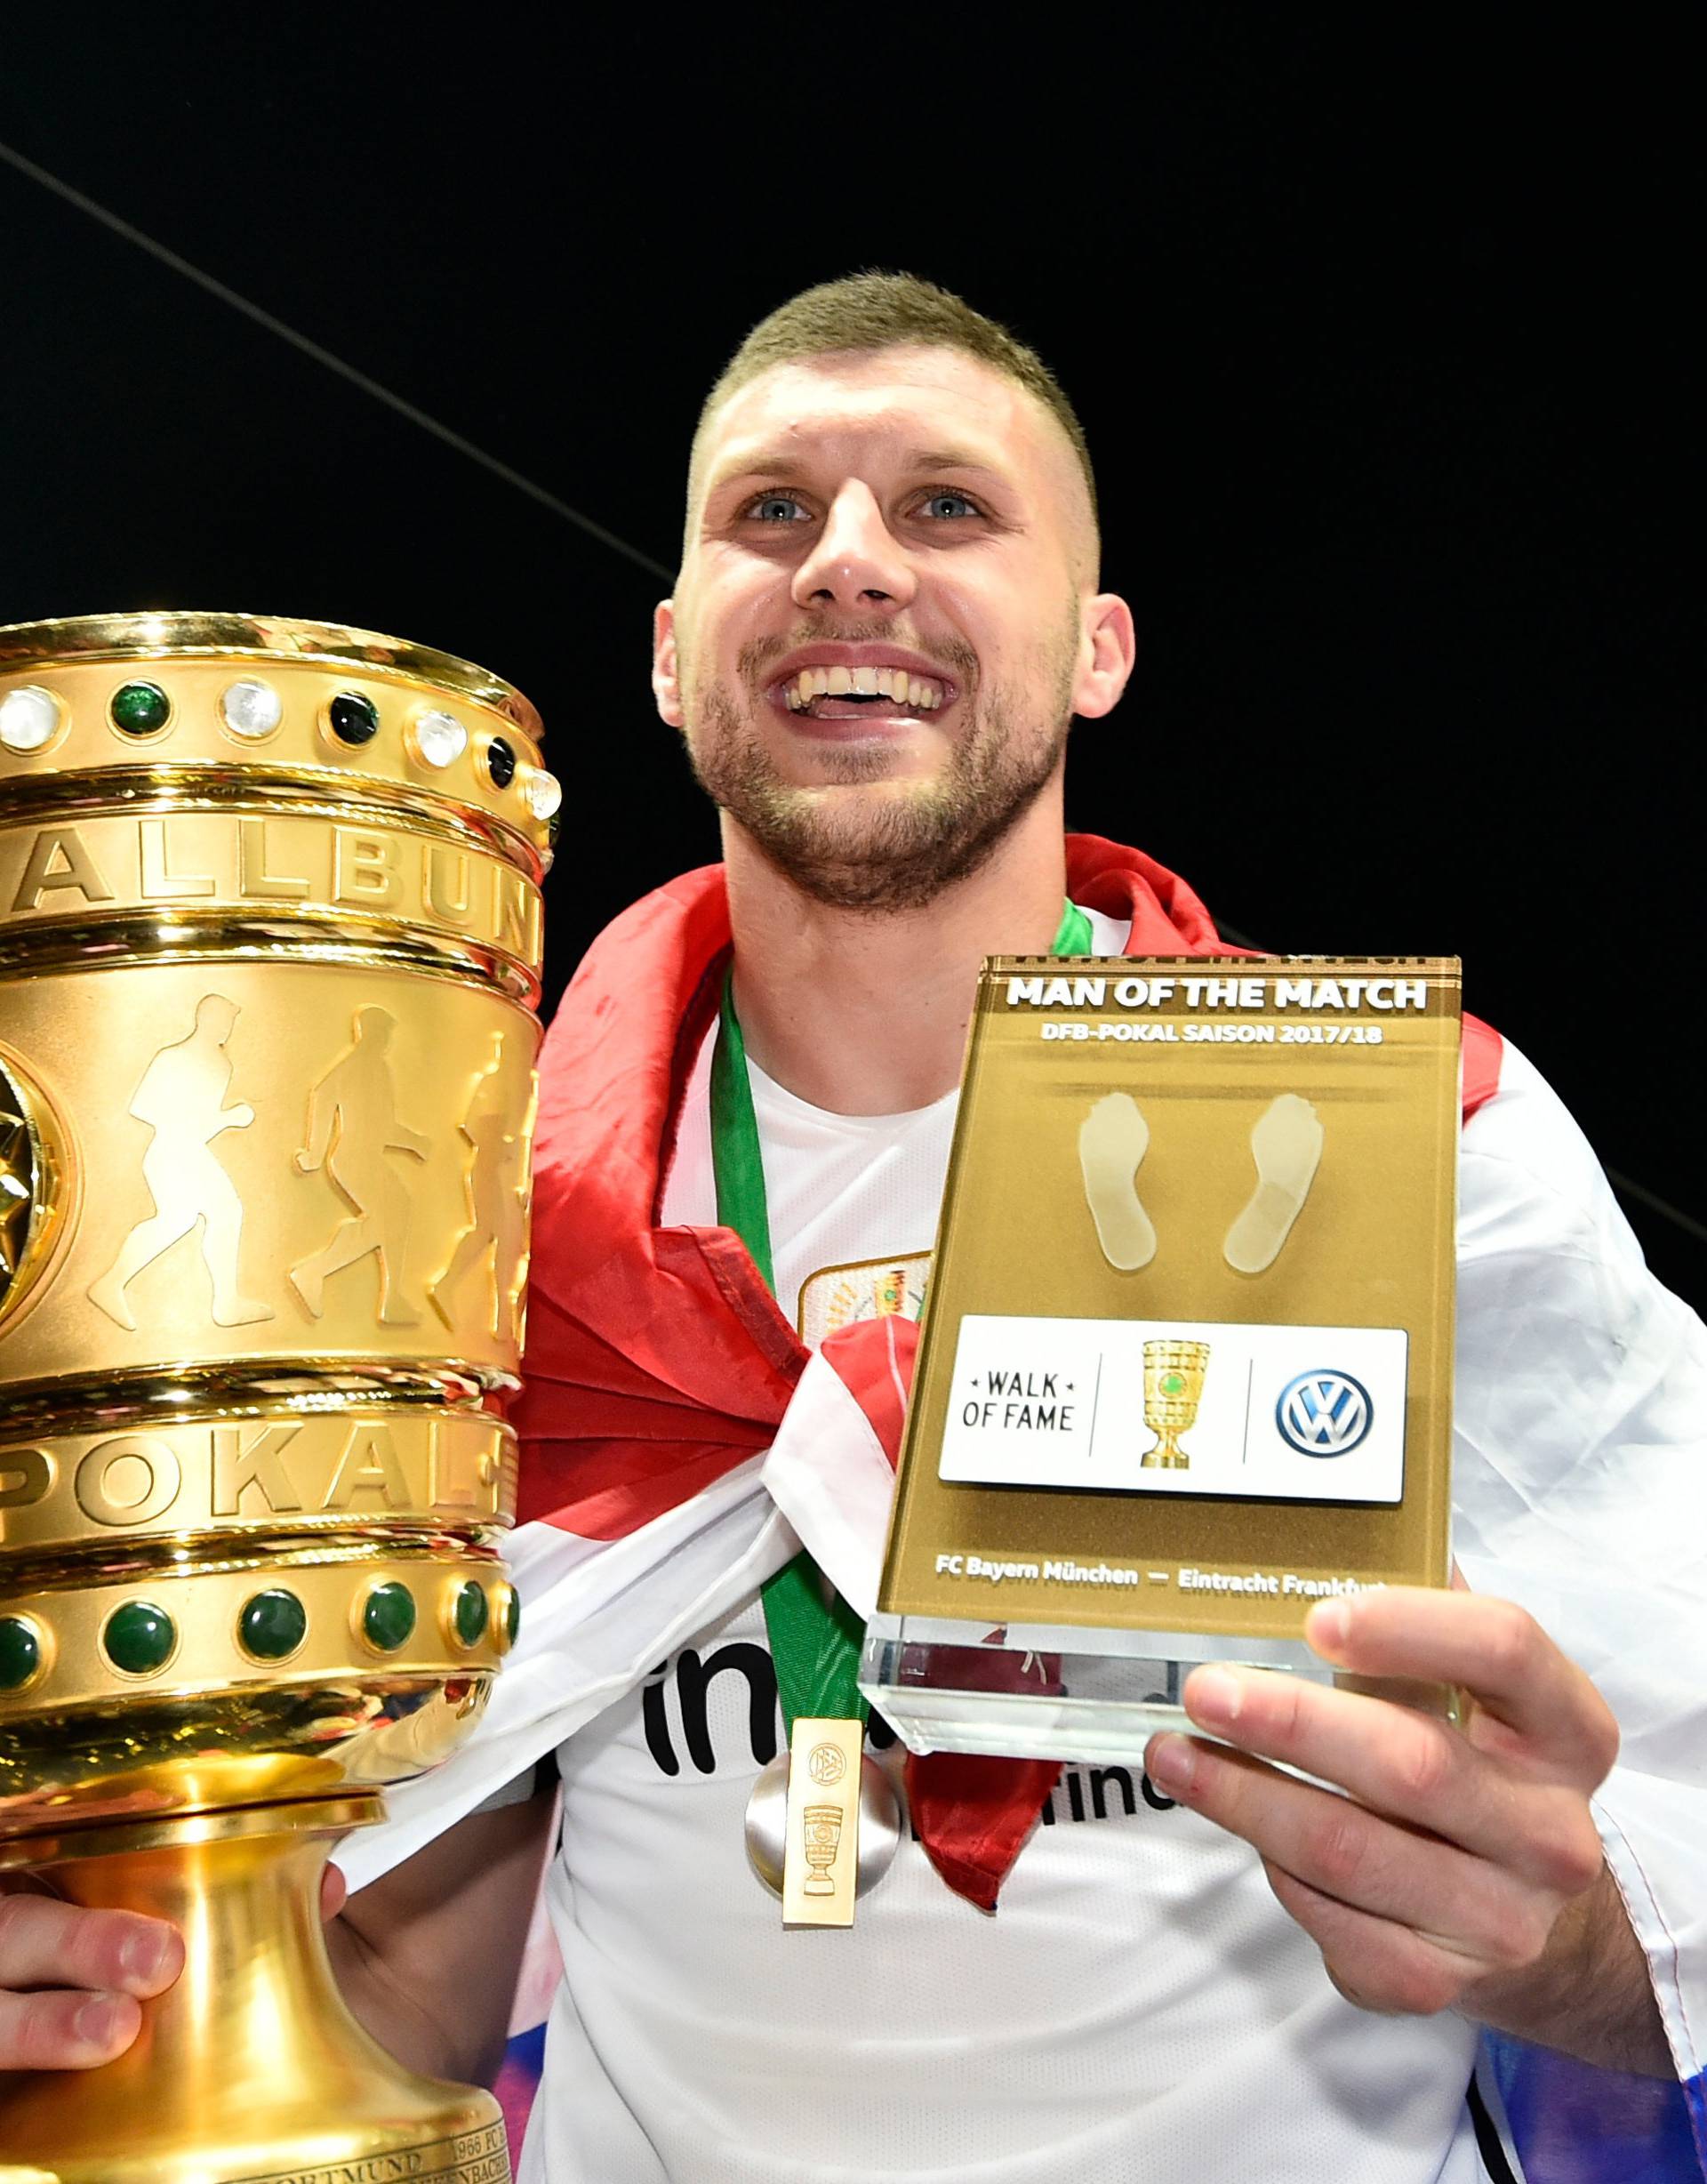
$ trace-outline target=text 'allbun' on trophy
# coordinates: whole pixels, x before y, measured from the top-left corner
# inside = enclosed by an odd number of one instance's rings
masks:
[[[1193,1665],[1219,1658],[1331,1681],[1302,1634],[1314,1602],[1384,1585],[1448,1582],[1455,1233],[1460,1052],[1459,965],[1450,958],[992,959],[982,974],[880,1592],[862,1657],[861,1687],[912,1748],[1132,1762],[1155,1729],[1186,1727],[1181,1689]],[[1445,1709],[1450,1695],[1414,1688],[1412,1701]]]
[[[407,2073],[357,2028],[337,1995],[320,1931],[319,1876],[337,1835],[382,1817],[381,1791],[446,1757],[477,1720],[518,1619],[498,1544],[515,1511],[516,1442],[497,1406],[518,1377],[526,1266],[543,880],[561,791],[541,762],[538,717],[516,690],[463,662],[371,632],[307,622],[163,612],[0,629],[0,1870],[36,1869],[68,1899],[167,1915],[185,1931],[189,1963],[124,2057],[77,2080],[42,2073],[0,2084],[0,2184],[328,2184],[359,2173],[491,2184],[509,2175],[501,2119],[490,2096]]]

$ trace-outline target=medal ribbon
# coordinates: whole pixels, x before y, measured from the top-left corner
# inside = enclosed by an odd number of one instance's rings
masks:
[[[864,1626],[854,1610],[827,1584],[809,1554],[803,1552],[764,1584],[761,1598],[785,1721],[790,1735],[796,1717],[866,1721],[870,1707],[856,1685]],[[733,1007],[732,971],[725,978],[709,1095],[717,1220],[740,1237],[769,1289],[775,1286],[762,1157],[744,1042]],[[1090,954],[1094,942],[1088,916],[1069,900],[1050,951],[1056,955]]]

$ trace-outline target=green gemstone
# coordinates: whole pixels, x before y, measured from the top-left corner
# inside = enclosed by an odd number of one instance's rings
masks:
[[[461,1586],[456,1597],[453,1616],[456,1636],[463,1646],[471,1647],[477,1643],[486,1631],[489,1617],[489,1607],[484,1589],[477,1581],[469,1580]]]
[[[143,1602],[130,1602],[116,1610],[108,1622],[103,1637],[104,1649],[113,1664],[121,1670],[134,1674],[150,1674],[160,1668],[171,1656],[176,1642],[176,1631],[172,1618],[155,1605]]]
[[[109,705],[113,723],[126,735],[150,735],[164,726],[171,714],[171,703],[164,690],[148,680],[126,683],[115,693]]]
[[[28,1683],[37,1669],[42,1656],[39,1640],[28,1624],[20,1618],[0,1618],[0,1690],[16,1690]]]
[[[1174,1395],[1182,1392],[1184,1386],[1184,1382],[1182,1377],[1174,1373],[1169,1373],[1161,1379],[1160,1385],[1161,1391],[1166,1395]]]
[[[513,1646],[518,1635],[521,1612],[518,1594],[512,1588],[509,1593],[506,1614],[506,1628],[508,1643]]]
[[[239,1638],[244,1650],[260,1660],[278,1660],[296,1650],[307,1631],[307,1614],[301,1602],[293,1593],[283,1588],[272,1588],[256,1594],[245,1604],[239,1619]]]
[[[370,1594],[363,1609],[362,1629],[369,1642],[382,1651],[392,1651],[402,1646],[413,1634],[416,1621],[416,1604],[407,1586],[393,1580],[378,1586]]]

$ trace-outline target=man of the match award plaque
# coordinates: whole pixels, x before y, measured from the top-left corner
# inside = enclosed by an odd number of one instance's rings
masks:
[[[1384,1584],[1448,1582],[1455,1224],[1459,1105],[1460,973],[1452,959],[998,959],[982,973],[877,1615],[869,1625],[861,1685],[911,1747],[1077,1758],[1130,1758],[1155,1728],[1180,1725],[1180,1687],[1193,1664],[1223,1658],[1332,1679],[1301,1633],[1314,1601]]]

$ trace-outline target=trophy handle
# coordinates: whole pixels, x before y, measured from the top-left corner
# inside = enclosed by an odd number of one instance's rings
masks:
[[[77,1830],[0,1845],[0,1864],[29,1863],[67,1900],[91,1907],[127,1908],[172,1920],[186,1939],[186,1969],[172,1989],[142,2003],[142,2027],[132,2048],[114,2062],[84,2073],[22,2073],[0,2083],[0,2184],[181,2184],[188,2166],[208,2184],[329,2184],[351,2175],[392,2173],[387,2159],[410,2161],[407,2173],[451,2184],[508,2184],[509,2173],[502,2116],[491,2094],[416,2076],[389,2056],[347,2011],[331,1968],[319,1910],[322,1874],[334,1839],[384,1815],[381,1797],[368,1794]]]

